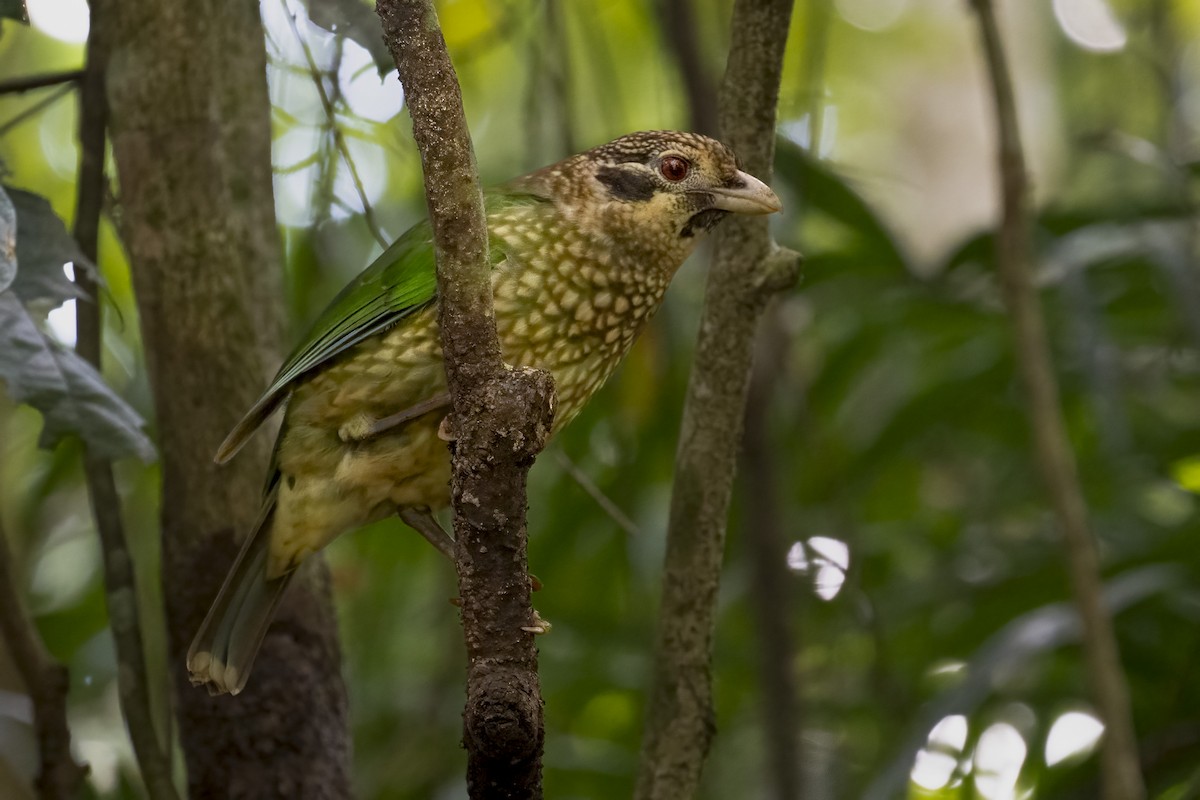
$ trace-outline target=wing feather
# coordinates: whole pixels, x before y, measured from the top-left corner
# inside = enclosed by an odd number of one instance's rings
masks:
[[[287,398],[294,382],[365,340],[388,329],[436,299],[436,270],[431,226],[426,219],[410,229],[388,248],[335,298],[317,320],[303,341],[286,360],[263,395],[231,431],[216,453],[215,462],[224,463],[233,457],[255,431]],[[485,199],[489,218],[508,207],[552,203],[547,194],[535,191],[535,187],[515,185],[502,192],[488,195]],[[506,254],[498,242],[492,241],[489,259],[493,267],[505,259]]]
[[[386,330],[433,301],[436,295],[436,273],[431,229],[427,221],[423,221],[401,236],[335,298],[317,320],[305,338],[286,360],[266,391],[230,433],[218,449],[215,459],[217,463],[224,463],[237,453],[253,433],[286,399],[294,381],[370,337]]]

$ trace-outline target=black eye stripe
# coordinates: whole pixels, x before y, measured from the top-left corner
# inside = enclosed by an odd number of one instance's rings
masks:
[[[609,193],[616,199],[633,202],[641,202],[649,200],[654,194],[656,189],[656,181],[652,175],[640,170],[615,166],[603,166],[597,172],[597,179],[608,188]]]

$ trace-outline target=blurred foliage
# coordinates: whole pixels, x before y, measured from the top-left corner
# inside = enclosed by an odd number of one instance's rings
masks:
[[[769,424],[795,593],[778,612],[790,621],[800,645],[791,665],[802,699],[804,777],[814,797],[1097,797],[1096,765],[1085,726],[1063,734],[1090,710],[1061,548],[1034,467],[990,252],[996,187],[988,108],[966,5],[955,0],[819,0],[798,5],[785,69],[776,182],[788,210],[774,222],[777,239],[807,253],[805,284],[773,309],[789,345],[776,365]],[[1200,6],[1183,0],[1057,0],[1053,3],[1001,2],[1036,188],[1039,276],[1069,425],[1103,558],[1152,798],[1200,797],[1200,522],[1200,236],[1196,214],[1200,120]],[[530,477],[531,564],[546,586],[534,602],[555,629],[539,642],[547,724],[546,795],[557,799],[628,797],[639,748],[676,433],[703,287],[704,254],[682,270],[663,311],[610,384],[556,444],[639,528],[628,534],[549,456]],[[360,44],[354,4],[327,3],[315,26],[295,0],[263,0],[274,118],[277,207],[287,254],[287,306],[295,335],[378,248],[364,221],[362,197],[393,238],[424,213],[418,161],[406,131],[395,73]],[[629,130],[684,125],[683,90],[653,6],[632,0],[520,3],[503,0],[448,0],[439,6],[487,182],[497,182]],[[451,567],[397,522],[379,523],[331,547],[351,701],[358,790],[363,798],[465,797],[459,734],[464,668]],[[31,606],[51,650],[72,667],[72,722],[99,797],[140,796],[117,708],[114,667],[76,442],[39,448],[39,415],[0,394],[0,513],[24,568]],[[756,663],[760,650],[747,597],[756,589],[743,537],[744,486],[733,515],[715,658],[718,732],[706,777],[705,798],[767,797],[769,782]],[[0,125],[43,103],[0,137],[8,183],[40,194],[66,219],[74,203],[74,104],[41,92],[0,96]],[[106,286],[105,380],[142,415],[153,420],[129,272],[111,225],[104,226],[100,262]],[[31,27],[0,27],[0,77],[78,68],[81,26],[30,0]],[[141,584],[155,590],[158,468],[126,460],[118,468]],[[0,658],[0,795],[31,769],[28,713],[10,663]],[[696,2],[699,43],[715,75],[722,64],[731,0]],[[337,113],[328,119],[289,14],[293,13]],[[52,313],[43,330],[67,343],[74,334],[68,315]],[[362,179],[357,188],[333,136],[337,127]]]

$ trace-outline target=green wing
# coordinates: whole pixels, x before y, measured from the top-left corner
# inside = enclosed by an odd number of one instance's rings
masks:
[[[382,332],[434,301],[436,294],[436,270],[431,226],[426,219],[411,228],[389,247],[336,297],[319,317],[302,342],[287,359],[266,391],[226,438],[215,456],[216,463],[225,463],[241,448],[250,436],[288,396],[293,383],[307,373],[374,335]],[[489,219],[515,206],[550,203],[549,198],[524,189],[510,189],[485,195],[485,206]],[[493,267],[505,259],[507,255],[498,242],[492,241],[489,258]]]
[[[301,343],[289,356],[264,394],[232,431],[219,448],[215,461],[223,464],[238,451],[249,437],[287,397],[293,382],[308,372],[374,335],[386,330],[434,300],[436,293],[436,270],[431,228],[428,221],[422,221],[405,233],[339,293],[317,320]]]

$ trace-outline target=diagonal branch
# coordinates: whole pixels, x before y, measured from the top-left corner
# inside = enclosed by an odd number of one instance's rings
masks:
[[[69,682],[66,668],[54,660],[44,647],[32,622],[26,613],[18,591],[15,572],[5,532],[0,527],[0,632],[11,651],[14,663],[31,696],[40,761],[36,787],[40,800],[69,800],[76,796],[87,772],[86,767],[75,762],[71,754],[70,732],[67,723],[66,700]]]
[[[997,240],[997,268],[1010,318],[1018,367],[1024,384],[1037,461],[1062,534],[1076,606],[1082,622],[1085,663],[1095,702],[1106,729],[1102,758],[1103,796],[1107,800],[1139,800],[1146,796],[1140,770],[1128,688],[1122,669],[1111,615],[1103,600],[1103,586],[1096,544],[1089,527],[1087,507],[1080,487],[1074,455],[1068,443],[1040,302],[1032,281],[1028,183],[1012,84],[991,0],[970,0],[976,14],[995,107],[1002,214]]]
[[[403,86],[422,163],[437,264],[440,329],[452,406],[452,491],[460,601],[469,662],[463,739],[468,753],[468,788],[472,798],[541,798],[541,758],[544,735],[536,650],[533,642],[525,524],[527,473],[550,432],[554,391],[548,374],[530,369],[509,369],[503,364],[495,324],[487,259],[488,238],[475,159],[462,106],[461,94],[431,0],[378,0],[377,10]]]
[[[716,230],[713,259],[695,358],[683,414],[671,507],[654,675],[635,797],[644,800],[694,797],[713,732],[713,717],[710,663],[726,523],[749,382],[755,329],[770,296],[794,284],[799,268],[799,254],[777,248],[772,242],[765,217],[729,219]],[[734,8],[728,64],[719,99],[719,122],[725,142],[740,156],[747,170],[769,182],[774,154],[774,130],[783,56],[792,8],[792,0],[737,0]]]
[[[134,569],[121,517],[121,504],[110,461],[85,449],[83,457],[85,476],[103,555],[106,600],[117,657],[120,703],[141,774],[151,800],[177,800],[170,760],[157,735],[150,696]],[[104,79],[109,50],[102,39],[103,26],[93,24],[87,44],[87,64],[81,84],[80,105],[80,162],[74,232],[82,253],[95,264],[97,260],[99,226],[105,188],[104,164],[107,116]],[[101,322],[98,286],[87,270],[76,269],[76,282],[91,300],[77,303],[77,352],[99,370],[101,358]],[[103,10],[92,8],[93,20]]]
[[[84,70],[68,70],[70,71],[23,76],[0,81],[0,95],[16,94],[66,83],[76,83],[84,77]]]

